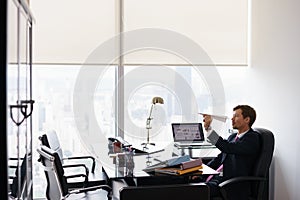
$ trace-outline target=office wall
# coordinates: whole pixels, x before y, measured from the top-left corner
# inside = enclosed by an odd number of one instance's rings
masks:
[[[296,0],[280,0],[276,1],[270,0],[252,0],[252,36],[251,67],[243,69],[239,68],[219,69],[220,73],[225,85],[225,91],[230,108],[238,103],[247,103],[253,105],[256,109],[258,113],[258,117],[255,126],[266,127],[273,131],[275,135],[276,148],[271,173],[275,176],[271,178],[271,192],[270,199],[280,200],[284,199],[289,200],[299,199],[300,193],[300,184],[298,179],[300,162],[300,135],[297,125],[299,124],[300,98],[299,88],[300,82],[300,60],[299,56],[300,50],[300,14],[298,11],[300,7],[300,1]]]

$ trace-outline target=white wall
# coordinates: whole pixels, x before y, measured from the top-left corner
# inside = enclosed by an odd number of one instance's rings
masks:
[[[271,172],[274,177],[271,177],[271,192],[270,199],[281,200],[292,200],[299,199],[300,193],[299,173],[300,161],[300,132],[297,126],[299,122],[300,100],[299,86],[300,84],[300,24],[300,0],[252,0],[252,7],[253,12],[252,23],[252,66],[245,69],[238,68],[232,69],[220,69],[220,73],[225,85],[225,92],[231,107],[239,103],[247,103],[254,106],[258,114],[258,118],[254,126],[267,128],[273,131],[275,135],[275,154]],[[233,73],[228,76],[228,72]]]

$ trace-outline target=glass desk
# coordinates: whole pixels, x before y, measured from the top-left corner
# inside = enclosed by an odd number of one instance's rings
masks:
[[[192,158],[197,158],[201,157],[203,159],[207,158],[209,159],[215,157],[219,153],[218,149],[212,146],[210,148],[206,147],[200,148],[179,148],[174,145],[174,143],[164,144],[157,144],[154,146],[148,146],[148,149],[144,149],[140,144],[136,145],[132,143],[133,150],[131,152],[119,147],[119,145],[115,146],[113,142],[104,141],[100,143],[96,143],[92,148],[98,160],[101,164],[104,174],[107,178],[108,183],[112,188],[112,199],[119,199],[120,189],[129,186],[133,186],[137,187],[141,186],[160,185],[183,184],[192,183],[191,174],[179,175],[181,176],[158,174],[154,173],[154,171],[150,172],[145,171],[146,168],[153,165],[158,164],[171,158],[186,155],[188,155]],[[192,173],[193,176],[198,176],[204,179],[203,175],[219,174],[217,172],[203,163],[203,168],[196,173]],[[142,152],[143,150],[148,152]]]
[[[115,179],[134,178],[138,179],[139,178],[154,177],[155,174],[151,173],[148,173],[143,170],[148,167],[154,165],[169,159],[173,157],[185,155],[190,155],[191,158],[212,158],[216,156],[220,151],[213,146],[209,147],[206,146],[202,148],[201,147],[197,148],[196,147],[190,148],[180,148],[176,147],[173,143],[165,144],[157,144],[154,146],[148,146],[148,149],[144,149],[141,145],[131,145],[131,151],[128,151],[129,147],[124,148],[120,148],[111,142],[103,142],[102,144],[100,143],[93,147],[97,152],[98,159],[102,166],[103,170],[107,176],[108,180]],[[204,164],[203,165],[203,169],[199,172],[203,175],[217,174],[219,173]]]

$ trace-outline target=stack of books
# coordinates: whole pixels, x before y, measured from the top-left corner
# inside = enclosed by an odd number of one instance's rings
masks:
[[[176,165],[159,168],[156,168],[155,171],[156,173],[160,173],[174,175],[181,175],[193,172],[196,172],[202,169],[202,160],[200,157],[199,159],[195,159],[187,161],[181,162],[181,163]]]

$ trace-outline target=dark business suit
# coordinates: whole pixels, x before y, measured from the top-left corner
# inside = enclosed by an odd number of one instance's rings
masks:
[[[258,133],[250,129],[243,137],[235,141],[236,133],[229,136],[227,140],[226,140],[221,137],[214,131],[207,137],[221,152],[218,156],[207,164],[214,169],[217,169],[223,163],[223,177],[217,176],[211,180],[208,184],[211,188],[213,195],[217,194],[217,184],[230,178],[240,176],[246,176],[251,175],[252,169],[258,155],[260,148],[260,142]],[[236,186],[235,190],[228,194],[231,200],[243,200],[249,191],[250,188],[249,185],[244,184],[240,184]]]

